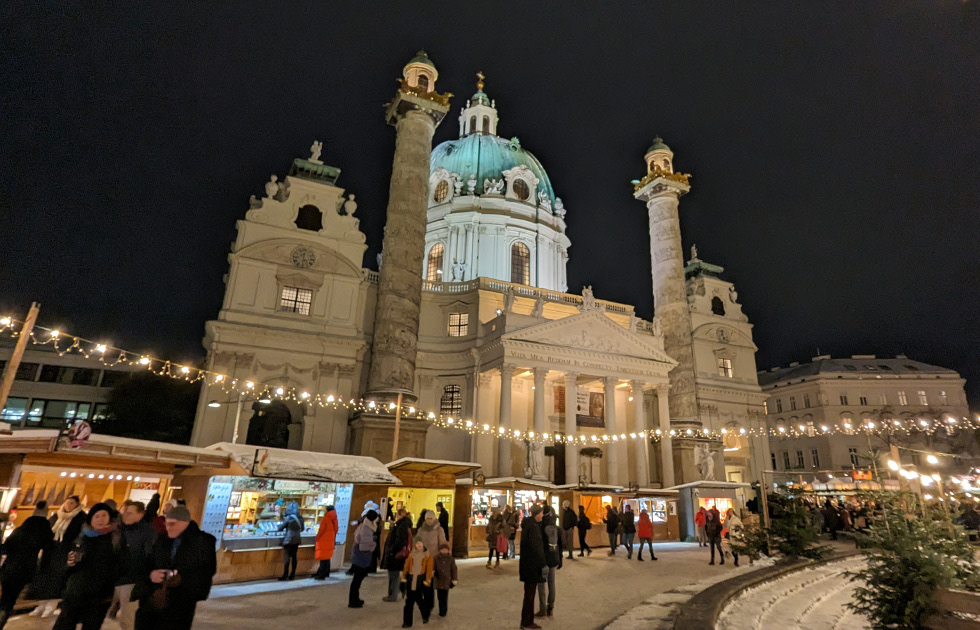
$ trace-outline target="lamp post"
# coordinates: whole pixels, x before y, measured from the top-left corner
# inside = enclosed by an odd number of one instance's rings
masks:
[[[213,408],[218,408],[224,405],[236,404],[236,411],[233,429],[232,444],[236,444],[238,440],[241,414],[244,404],[248,399],[244,392],[239,392],[236,400],[221,402],[213,400],[208,403],[208,407]],[[270,404],[272,400],[265,396],[256,400],[261,404]]]

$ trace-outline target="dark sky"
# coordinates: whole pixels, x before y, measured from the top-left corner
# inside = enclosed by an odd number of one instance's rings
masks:
[[[592,283],[598,297],[635,304],[645,319],[652,315],[647,217],[629,182],[644,174],[643,153],[657,133],[674,149],[677,169],[693,174],[693,191],[680,202],[685,249],[696,242],[702,259],[725,266],[755,327],[759,368],[807,360],[818,353],[906,355],[956,369],[967,379],[972,404],[980,407],[980,277],[976,261],[980,239],[980,10],[978,0],[917,2],[752,2],[534,3],[148,2],[99,9],[96,2],[6,2],[0,10],[0,168],[0,310],[22,316],[32,299],[43,303],[40,323],[178,360],[200,358],[204,321],[218,315],[228,248],[251,193],[261,195],[270,173],[285,174],[293,157],[305,157],[313,138],[325,141],[324,161],[343,170],[339,184],[357,195],[372,268],[381,239],[393,147],[393,130],[384,124],[382,106],[393,93],[402,66],[420,47],[427,50],[441,72],[437,88],[458,94],[435,140],[456,137],[458,109],[474,89],[474,71],[483,70],[500,112],[500,135],[515,136],[542,161],[568,210],[570,292]]]

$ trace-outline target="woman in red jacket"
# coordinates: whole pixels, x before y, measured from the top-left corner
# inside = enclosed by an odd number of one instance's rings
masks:
[[[642,554],[644,542],[648,545],[652,559],[657,560],[652,546],[653,534],[653,524],[646,509],[642,509],[640,514],[637,528],[637,532],[639,540],[639,546],[638,561],[643,561]]]
[[[319,560],[318,568],[314,576],[314,580],[323,580],[330,576],[331,568],[331,561],[335,546],[335,540],[339,527],[338,518],[334,506],[326,506],[326,511],[320,523],[316,537],[315,548],[315,559]]]

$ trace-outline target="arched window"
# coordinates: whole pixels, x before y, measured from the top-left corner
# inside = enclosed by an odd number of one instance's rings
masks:
[[[445,416],[453,417],[457,417],[461,414],[462,408],[461,387],[457,384],[451,384],[444,387],[444,392],[440,401],[440,413]]]
[[[469,133],[474,133],[476,129],[476,116],[474,115],[475,116],[471,116],[469,124]]]
[[[713,314],[721,316],[725,316],[725,309],[723,301],[718,297],[716,296],[711,299],[711,309]]]
[[[419,74],[417,82],[417,86],[422,90],[427,93],[429,90],[429,77],[424,74]]]
[[[434,194],[434,200],[436,203],[440,203],[444,201],[448,195],[449,191],[449,184],[447,180],[443,179],[437,185]]]
[[[426,280],[432,282],[437,282],[441,281],[441,271],[443,266],[444,254],[444,247],[442,243],[437,243],[430,249],[427,260],[426,276]]]
[[[513,192],[518,199],[525,202],[530,196],[530,191],[527,182],[523,179],[518,178],[513,181]]]
[[[299,209],[295,224],[300,229],[315,231],[320,231],[322,228],[322,213],[316,206],[310,205],[306,205]]]
[[[669,172],[670,170],[670,164],[668,160],[664,158],[663,164],[663,168],[664,170]]]
[[[490,120],[488,116],[484,116],[482,122],[482,130],[483,134],[490,134]]]
[[[511,282],[525,285],[529,284],[530,258],[528,247],[524,243],[517,242],[512,245],[511,252]]]

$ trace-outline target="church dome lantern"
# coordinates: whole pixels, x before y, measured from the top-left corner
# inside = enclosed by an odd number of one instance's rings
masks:
[[[403,75],[406,82],[410,87],[415,88],[424,93],[434,92],[435,88],[435,82],[439,76],[437,70],[425,51],[420,51],[403,67]]]
[[[647,165],[648,173],[652,173],[658,170],[667,173],[673,173],[673,153],[669,147],[665,144],[661,138],[658,136],[654,138],[652,145],[648,149],[645,155],[645,161]]]

